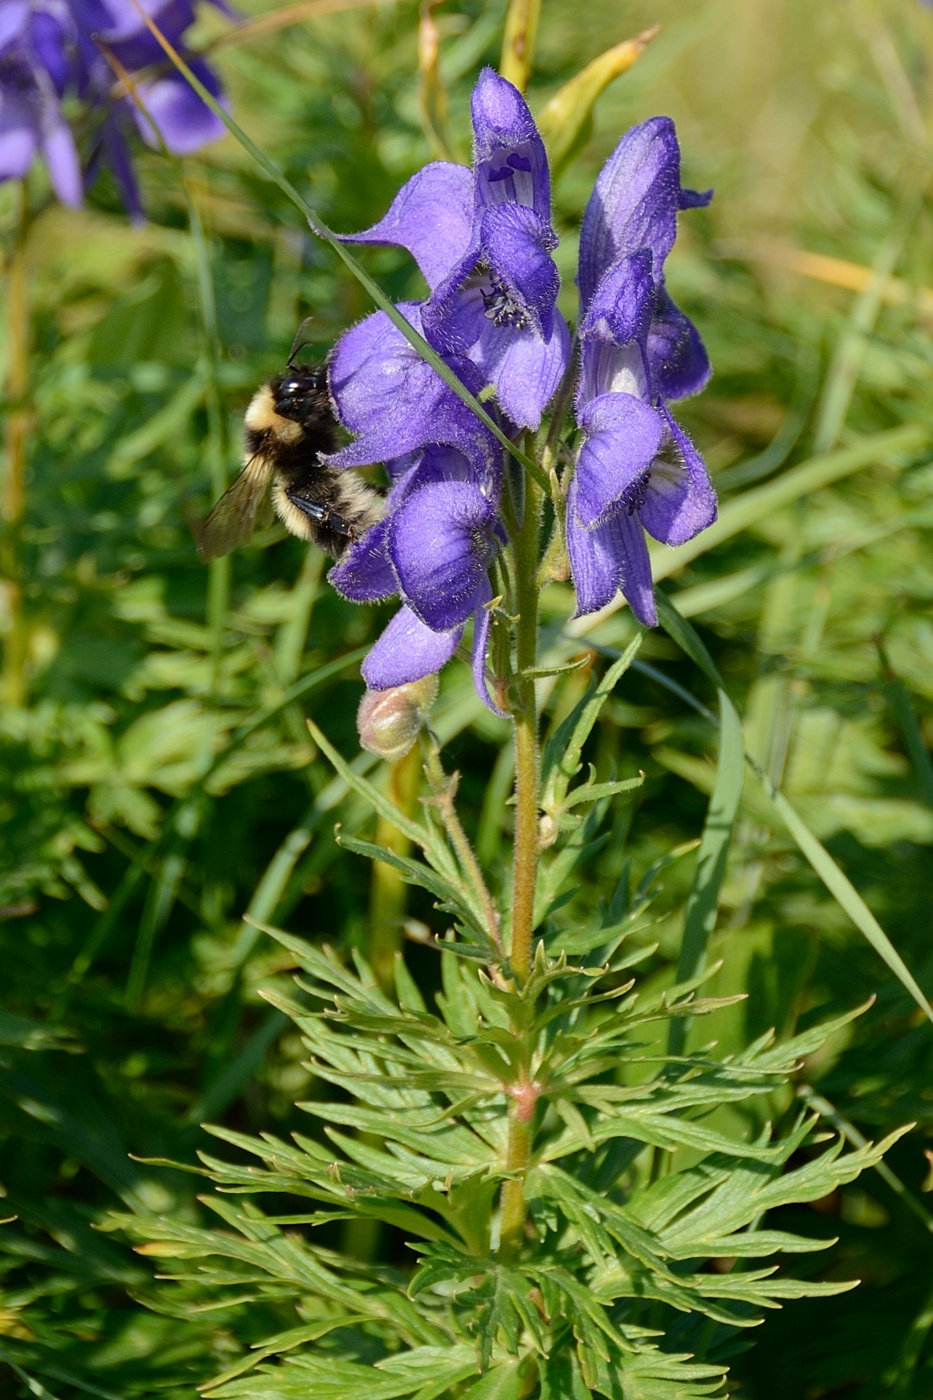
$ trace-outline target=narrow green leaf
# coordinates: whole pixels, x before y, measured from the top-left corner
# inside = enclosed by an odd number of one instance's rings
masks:
[[[570,783],[579,769],[582,748],[594,725],[603,706],[620,678],[630,666],[640,647],[645,633],[640,630],[628,647],[589,690],[557,728],[546,744],[542,759],[541,804],[543,810],[556,816],[563,804]]]
[[[775,786],[753,757],[746,751],[745,758],[799,849],[836,901],[913,998],[929,1020],[933,1023],[933,1008],[892,943],[851,882],[819,840],[813,834],[784,795]],[[679,615],[670,599],[659,591],[657,595],[658,616],[663,627],[719,689],[724,690],[723,681],[707,650],[691,625]]]
[[[704,825],[694,878],[685,910],[683,935],[677,969],[677,983],[688,981],[703,970],[708,942],[715,925],[720,890],[725,874],[734,825],[742,793],[744,769],[744,754],[741,723],[735,709],[724,690],[719,690],[720,717],[720,749],[716,781]],[[689,1021],[683,1018],[671,1021],[668,1044],[670,1053],[677,1055],[683,1053]]]

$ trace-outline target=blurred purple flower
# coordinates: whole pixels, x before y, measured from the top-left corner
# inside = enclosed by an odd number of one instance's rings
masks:
[[[581,371],[577,394],[577,421],[585,436],[567,496],[566,536],[580,616],[600,609],[621,589],[641,624],[657,623],[645,529],[660,542],[675,546],[693,537],[716,519],[716,500],[705,465],[692,443],[667,410],[663,400],[697,392],[709,377],[709,363],[697,330],[669,298],[663,283],[663,263],[675,240],[677,210],[707,203],[710,197],[680,188],[680,155],[672,121],[654,117],[625,135],[600,175],[582,224],[578,279],[583,313],[580,325]]]
[[[74,135],[61,111],[62,98],[78,100],[77,125],[88,130],[88,177],[102,159],[111,166],[131,215],[142,216],[127,137],[132,122],[149,145],[159,145],[152,121],[169,151],[186,155],[223,133],[223,125],[177,72],[167,70],[164,53],[130,0],[0,0],[0,180],[24,177],[37,154],[44,158],[55,195],[71,207],[81,203],[84,183]],[[194,0],[143,0],[143,7],[173,45],[182,47],[183,34],[194,20]],[[130,97],[113,98],[116,75],[106,56],[108,49],[118,65],[134,78],[138,96],[150,115],[151,122]],[[220,96],[220,82],[202,60],[189,59],[194,72],[214,96]]]
[[[24,177],[38,153],[44,158],[57,199],[72,207],[81,203],[82,187],[78,154],[59,102],[68,84],[74,23],[66,4],[52,1],[41,7],[26,0],[6,0],[0,7],[0,180]]]
[[[516,88],[487,68],[481,74],[473,91],[474,170],[448,162],[429,163],[403,186],[384,218],[367,231],[345,237],[348,242],[403,246],[415,257],[431,293],[421,312],[424,336],[440,354],[466,357],[478,366],[483,382],[494,385],[500,406],[516,426],[536,428],[565,371],[569,353],[568,329],[556,306],[560,278],[551,255],[558,242],[550,222],[550,185],[546,154],[529,109]]]

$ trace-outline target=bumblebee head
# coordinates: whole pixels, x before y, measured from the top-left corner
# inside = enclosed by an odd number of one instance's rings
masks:
[[[277,415],[304,425],[319,418],[326,408],[327,402],[323,371],[318,368],[312,369],[293,365],[281,380],[273,384],[274,410]]]

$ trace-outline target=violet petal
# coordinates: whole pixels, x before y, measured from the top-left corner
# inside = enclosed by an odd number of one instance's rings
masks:
[[[398,583],[389,558],[387,542],[388,519],[384,519],[374,525],[348,546],[341,559],[329,572],[328,580],[343,596],[355,602],[368,603],[384,600],[398,593]]]
[[[425,626],[409,607],[403,606],[393,617],[362,663],[361,673],[369,689],[384,690],[412,682],[439,671],[453,655],[462,635],[462,625],[448,632],[437,632]]]
[[[541,218],[531,209],[516,203],[504,203],[484,210],[480,232],[481,257],[489,267],[496,297],[485,309],[486,317],[503,326],[520,325],[530,321],[539,334],[546,335],[550,330],[550,320],[560,287],[560,278],[551,254],[558,243],[549,223]]]
[[[657,410],[639,398],[623,393],[606,394],[587,405],[580,417],[580,426],[587,435],[581,450],[575,473],[575,512],[585,529],[600,525],[610,513],[635,511],[641,504],[641,490],[660,447],[666,424]]]
[[[689,437],[663,406],[660,410],[666,424],[673,460],[665,453],[652,464],[647,492],[639,512],[644,526],[655,539],[669,545],[679,545],[691,539],[714,522],[717,516],[717,501],[706,466]]]
[[[134,115],[142,138],[152,147],[158,144],[153,133],[151,122],[155,125],[167,149],[175,155],[189,154],[225,134],[224,124],[180,75],[171,74],[151,82],[140,82],[139,87],[140,100],[147,111],[139,111],[134,105]],[[192,58],[189,63],[196,76],[215,98],[221,98],[220,82],[206,64]]]
[[[413,255],[431,290],[439,284],[470,246],[473,222],[473,177],[469,168],[448,162],[433,162],[422,168],[401,189],[384,217],[369,229],[355,234],[341,236],[342,243],[383,244],[403,247]]]
[[[83,199],[83,186],[79,159],[70,127],[63,121],[58,121],[43,138],[43,152],[52,186],[59,201],[68,207],[79,207]]]
[[[484,378],[495,387],[498,404],[515,426],[535,430],[560,383],[569,362],[570,340],[569,330],[560,312],[554,311],[550,336],[544,341],[530,328],[508,331],[488,323],[482,335],[469,354],[479,367]]]
[[[678,399],[698,393],[709,380],[711,373],[709,358],[698,331],[688,317],[675,306],[665,289],[661,287],[647,339],[648,354],[654,388],[660,397],[665,400]]]
[[[577,601],[577,616],[585,616],[607,606],[620,588],[638,621],[646,626],[656,626],[657,618],[654,600],[649,557],[643,531],[637,515],[620,514],[612,516],[595,529],[586,530],[576,516],[576,483],[574,479],[568,492],[566,537]]]
[[[446,631],[465,622],[487,587],[487,568],[497,545],[495,534],[496,520],[494,508],[476,486],[460,482],[435,482],[414,491],[392,515],[388,535],[389,553],[404,598],[424,623],[436,631]]]

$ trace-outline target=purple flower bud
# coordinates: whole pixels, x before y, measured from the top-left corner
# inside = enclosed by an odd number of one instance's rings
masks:
[[[437,674],[429,674],[422,679],[385,690],[367,689],[360,702],[357,714],[357,727],[361,746],[369,752],[393,762],[403,758],[411,749],[420,731],[426,723],[438,689]]]

